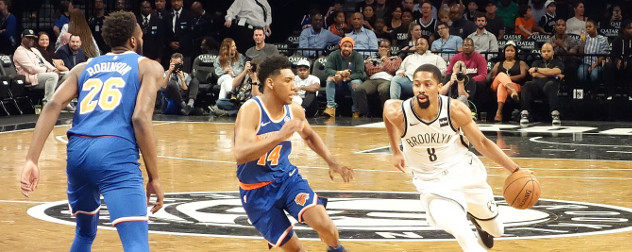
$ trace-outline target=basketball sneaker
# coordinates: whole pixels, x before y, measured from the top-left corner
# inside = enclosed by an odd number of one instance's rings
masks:
[[[480,225],[477,222],[475,217],[469,213],[468,212],[468,217],[475,227],[477,231],[477,237],[480,243],[486,247],[488,248],[492,248],[494,244],[493,236],[488,233],[482,229]]]
[[[520,113],[520,120],[519,122],[521,126],[525,126],[529,124],[529,116],[528,111],[524,110]]]
[[[551,112],[552,122],[552,126],[561,126],[560,114],[559,111],[555,110]]]

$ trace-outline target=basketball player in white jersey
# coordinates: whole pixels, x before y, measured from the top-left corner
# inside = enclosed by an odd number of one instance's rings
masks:
[[[384,106],[384,120],[389,138],[393,165],[404,173],[407,165],[412,171],[414,184],[421,194],[420,198],[430,224],[441,228],[455,237],[464,251],[485,251],[493,246],[493,237],[500,237],[504,232],[503,224],[498,215],[491,188],[486,181],[487,176],[485,168],[477,156],[468,150],[468,139],[479,152],[501,165],[511,173],[520,169],[518,165],[502,152],[497,145],[485,137],[472,120],[468,106],[456,100],[439,94],[441,75],[440,70],[435,65],[425,64],[417,68],[413,76],[413,89],[414,97],[404,101],[395,99],[388,100]],[[470,228],[468,217],[478,231],[478,237]],[[401,141],[403,151],[399,149]]]

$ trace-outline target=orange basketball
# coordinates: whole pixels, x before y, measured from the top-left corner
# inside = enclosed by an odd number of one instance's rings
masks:
[[[503,188],[503,195],[508,205],[518,209],[526,209],[531,207],[536,204],[540,196],[540,183],[535,177],[535,176],[525,171],[519,170],[506,178]]]

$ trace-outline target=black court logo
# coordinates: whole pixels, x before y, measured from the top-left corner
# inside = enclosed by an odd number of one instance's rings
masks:
[[[428,225],[425,212],[421,211],[421,205],[418,193],[391,192],[325,191],[317,194],[328,198],[328,213],[338,228],[342,240],[374,240],[393,241],[412,240],[416,241],[433,240],[454,240],[452,236],[443,231]],[[531,209],[519,210],[509,207],[501,196],[496,196],[499,214],[505,225],[505,238],[509,239],[577,236],[632,231],[632,209],[607,205],[569,201],[542,199]],[[166,195],[164,208],[150,217],[149,228],[151,232],[180,235],[210,236],[219,237],[240,237],[261,239],[260,235],[250,223],[242,207],[238,192],[197,192],[193,193],[174,193]],[[44,220],[74,226],[74,220],[69,214],[67,201],[59,201],[36,206],[28,210],[29,215]],[[298,236],[304,239],[318,239],[317,234],[306,225],[300,224],[290,216]],[[99,227],[112,229],[107,208],[103,202],[100,214]]]

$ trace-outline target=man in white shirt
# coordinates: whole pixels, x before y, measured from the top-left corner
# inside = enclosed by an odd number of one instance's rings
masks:
[[[566,23],[567,29],[566,29],[568,34],[580,35],[586,31],[586,23],[584,15],[584,5],[582,1],[577,1],[573,3],[574,17],[568,19]]]
[[[310,74],[310,62],[306,59],[300,59],[297,64],[297,74],[294,80],[297,91],[297,95],[293,97],[293,101],[300,104],[305,110],[305,115],[309,117],[313,117],[317,111],[318,107],[317,105],[316,98],[318,91],[321,87],[319,78],[315,76]]]
[[[467,38],[471,38],[474,42],[475,51],[479,53],[490,52],[495,54],[490,54],[485,58],[492,58],[498,56],[494,53],[498,53],[498,43],[495,35],[486,30],[487,21],[486,20],[486,15],[481,14],[476,17],[475,23],[477,27],[477,31],[471,34]]]
[[[424,64],[431,64],[437,66],[442,74],[445,74],[447,68],[445,60],[440,56],[428,51],[428,41],[423,37],[418,39],[415,48],[415,53],[406,57],[396,72],[396,76],[391,80],[390,91],[390,99],[403,99],[404,96],[409,97],[413,95],[412,90],[412,80],[415,70],[420,66]]]
[[[229,8],[225,17],[225,27],[230,28],[232,27],[232,37],[235,41],[240,52],[244,52],[254,44],[251,39],[254,27],[263,27],[265,32],[266,36],[271,36],[271,31],[270,26],[272,22],[271,8],[267,0],[235,0]]]

